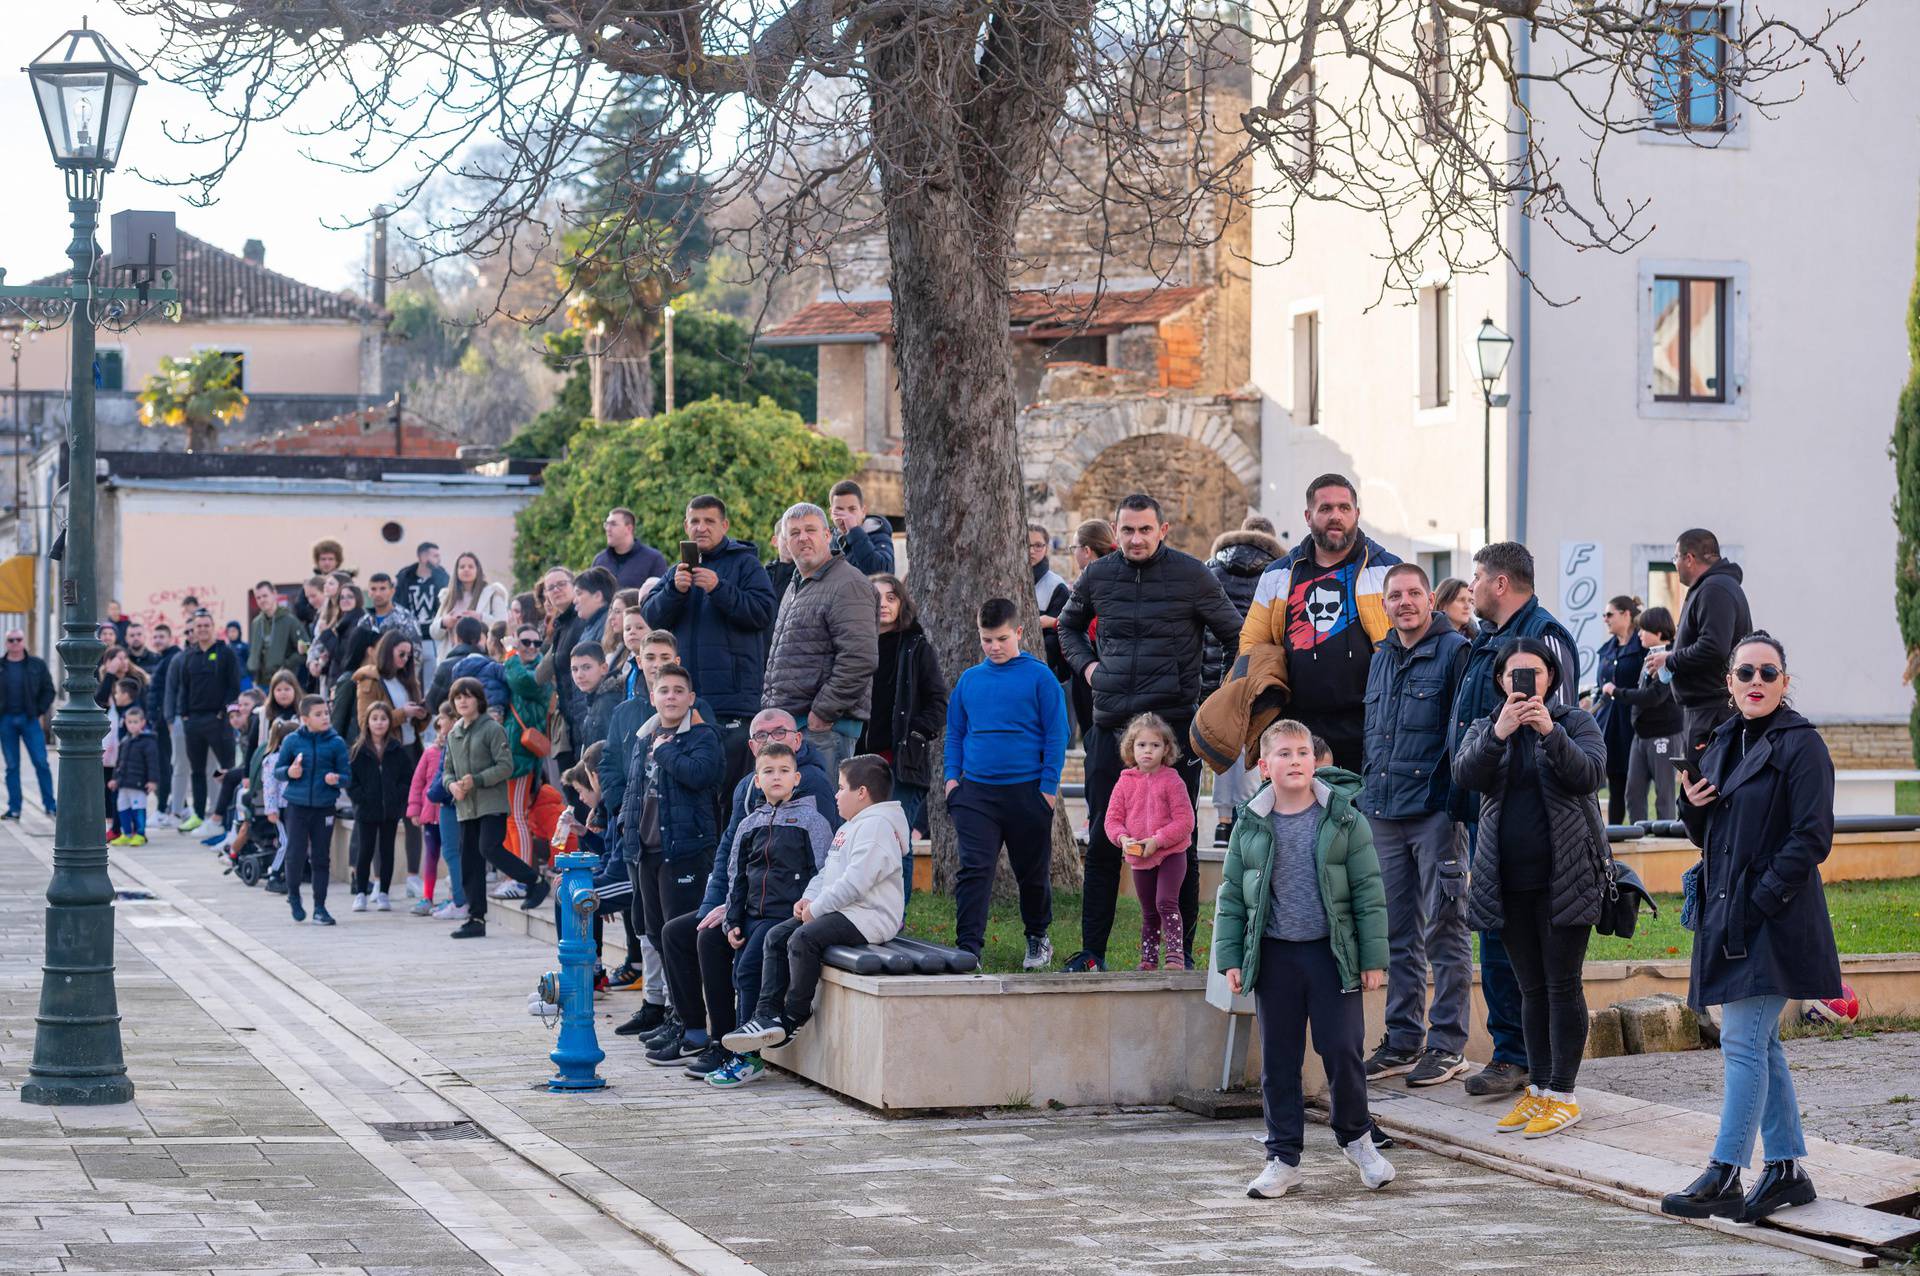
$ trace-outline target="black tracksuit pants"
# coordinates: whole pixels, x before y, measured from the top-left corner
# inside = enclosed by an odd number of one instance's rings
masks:
[[[531,887],[538,879],[537,871],[504,847],[507,816],[504,812],[459,821],[461,848],[460,866],[471,919],[484,923],[488,907],[486,888],[486,871],[489,864],[522,885]]]
[[[805,1023],[811,1016],[826,948],[838,945],[861,946],[868,942],[856,925],[842,914],[829,911],[804,924],[795,916],[773,926],[765,936],[760,991],[754,1017],[768,1019],[782,1012],[792,1024]]]
[[[1030,936],[1045,935],[1053,922],[1050,877],[1053,811],[1035,782],[1011,785],[990,785],[964,778],[947,797],[948,811],[956,829],[958,860],[955,887],[957,946],[978,955],[984,946],[993,880],[1003,843],[1018,887],[1024,932]]]
[[[1304,1098],[1301,1073],[1308,1025],[1328,1079],[1332,1129],[1342,1147],[1367,1134],[1371,1127],[1363,1053],[1365,1024],[1361,993],[1343,991],[1339,971],[1327,939],[1294,943],[1262,936],[1255,995],[1262,1050],[1262,1098],[1267,1130],[1265,1143],[1267,1155],[1297,1167],[1304,1141]]]
[[[183,718],[183,732],[187,748],[193,813],[196,817],[205,818],[207,799],[207,765],[209,750],[221,769],[226,770],[234,765],[234,738],[232,728],[226,723],[224,712],[208,715],[196,715]]]

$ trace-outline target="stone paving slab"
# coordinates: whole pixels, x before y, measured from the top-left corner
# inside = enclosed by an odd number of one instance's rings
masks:
[[[1425,1154],[1395,1152],[1400,1179],[1382,1194],[1361,1192],[1324,1128],[1310,1126],[1305,1190],[1280,1202],[1248,1201],[1242,1188],[1260,1162],[1258,1122],[1213,1123],[1175,1111],[1003,1112],[961,1119],[885,1120],[782,1076],[730,1093],[643,1064],[633,1043],[609,1032],[638,1002],[628,993],[606,998],[600,1017],[611,1089],[591,1097],[551,1095],[526,1088],[546,1073],[552,1034],[524,1014],[525,993],[553,962],[552,950],[499,932],[480,942],[448,943],[446,925],[402,913],[341,914],[336,929],[292,925],[281,898],[239,886],[183,840],[166,836],[122,860],[132,872],[169,884],[265,951],[282,982],[344,999],[378,1025],[388,1045],[475,1086],[489,1103],[770,1273],[1209,1272],[1264,1270],[1387,1272],[1475,1271],[1793,1273],[1837,1270],[1828,1263]]]
[[[222,1023],[219,997],[195,999],[181,983],[203,973],[205,964],[179,945],[196,926],[122,927],[116,955],[124,1051],[137,1090],[135,1103],[99,1108],[46,1108],[20,1104],[15,1093],[30,1061],[40,979],[38,947],[47,870],[9,841],[0,855],[0,1273],[251,1272],[405,1273],[438,1276],[659,1273],[682,1271],[563,1189],[531,1172],[511,1153],[487,1140],[402,1144],[345,1135],[325,1114],[340,1096],[312,1083],[312,1071],[328,1076],[366,1117],[431,1098],[424,1086],[399,1077],[391,1065],[356,1075],[351,1060],[330,1059],[317,1043],[275,1068],[261,1058],[272,1025]],[[158,915],[154,905],[122,907],[122,921],[130,911]]]

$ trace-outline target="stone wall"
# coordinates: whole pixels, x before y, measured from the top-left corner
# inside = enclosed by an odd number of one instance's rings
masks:
[[[1143,490],[1159,498],[1173,523],[1172,542],[1185,551],[1204,557],[1217,533],[1237,525],[1255,502],[1260,474],[1257,400],[1228,395],[1207,396],[1128,389],[1126,375],[1105,377],[1119,392],[1097,393],[1103,378],[1093,369],[1065,368],[1049,373],[1048,391],[1077,390],[1075,397],[1047,397],[1023,410],[1018,422],[1029,517],[1062,534],[1084,518],[1111,518],[1118,497]]]
[[[1915,764],[1912,739],[1906,723],[1827,722],[1816,724],[1830,751],[1835,768],[1843,769],[1873,769],[1904,770],[1913,769]]]

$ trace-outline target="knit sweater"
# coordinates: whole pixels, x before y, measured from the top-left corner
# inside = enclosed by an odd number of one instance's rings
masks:
[[[967,779],[989,785],[1010,785],[1038,782],[1043,794],[1056,793],[1065,756],[1068,731],[1064,692],[1046,665],[1023,652],[1001,665],[984,660],[962,674],[948,703],[945,751],[945,779]]]
[[[1158,839],[1158,845],[1152,854],[1144,856],[1125,855],[1129,867],[1148,870],[1172,855],[1184,852],[1191,846],[1194,827],[1194,811],[1181,776],[1173,766],[1162,766],[1149,773],[1130,767],[1122,772],[1109,799],[1104,825],[1108,838],[1116,845]]]

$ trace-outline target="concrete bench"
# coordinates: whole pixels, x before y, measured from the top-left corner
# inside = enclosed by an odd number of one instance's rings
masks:
[[[1862,770],[1842,769],[1835,772],[1834,810],[1836,815],[1889,815],[1896,812],[1896,790],[1899,783],[1905,781],[1920,781],[1920,770]]]

